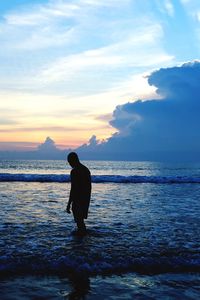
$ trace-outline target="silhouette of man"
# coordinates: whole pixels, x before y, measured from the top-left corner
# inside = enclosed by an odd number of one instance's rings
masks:
[[[78,156],[75,152],[70,152],[67,158],[69,163],[72,168],[70,176],[71,178],[71,187],[69,199],[66,209],[67,213],[71,213],[71,203],[72,205],[72,210],[75,222],[76,222],[78,230],[77,233],[80,234],[86,234],[86,226],[83,219],[87,219],[89,206],[90,202],[91,192],[91,177],[89,169],[87,167],[80,163]]]

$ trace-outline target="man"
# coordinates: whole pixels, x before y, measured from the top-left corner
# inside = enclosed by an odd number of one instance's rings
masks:
[[[89,169],[87,167],[80,163],[78,156],[75,152],[70,152],[67,158],[69,163],[72,168],[71,175],[70,173],[71,179],[71,187],[69,199],[66,209],[67,213],[71,213],[71,203],[72,205],[72,210],[75,222],[76,222],[78,230],[77,233],[82,235],[86,234],[86,227],[83,219],[87,219],[89,206],[90,202],[91,192],[91,177]]]

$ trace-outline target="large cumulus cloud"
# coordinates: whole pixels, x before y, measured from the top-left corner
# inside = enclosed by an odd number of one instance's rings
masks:
[[[90,143],[84,149],[85,152],[90,151],[106,158],[121,159],[162,160],[168,159],[177,160],[184,159],[188,160],[197,159],[200,149],[200,61],[186,63],[180,66],[156,70],[149,76],[148,81],[150,85],[154,85],[157,89],[160,99],[151,99],[144,101],[139,100],[134,102],[130,102],[123,105],[117,106],[113,114],[113,118],[110,124],[117,129],[117,132],[105,142],[101,143],[94,143],[94,139],[91,147]]]

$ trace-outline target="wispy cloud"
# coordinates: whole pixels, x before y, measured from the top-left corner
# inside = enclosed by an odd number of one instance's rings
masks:
[[[122,5],[121,1],[117,0],[80,0],[79,3],[85,5],[89,5],[87,4],[94,6],[100,6],[111,7],[109,6],[113,7],[120,6]],[[124,0],[123,3],[123,4],[127,4],[131,2],[130,0]]]
[[[79,131],[77,132],[85,131],[86,129],[83,123],[81,128],[81,126],[59,126],[47,126],[37,127],[39,126],[31,127],[24,127],[6,128],[2,128],[0,129],[0,133],[4,133],[27,132],[41,132],[39,131],[46,132],[55,132],[53,131],[60,132],[68,132],[66,131],[74,132]],[[91,127],[93,128],[89,128],[92,130],[96,130],[101,128],[105,129],[108,127],[107,123],[106,125],[96,126]]]
[[[31,7],[31,11],[29,11],[28,7],[23,11],[10,13],[6,15],[4,17],[7,24],[11,25],[20,26],[34,26],[38,27],[39,26],[44,25],[58,21],[63,18],[65,19],[66,18],[73,17],[77,15],[77,11],[81,9],[80,5],[72,4],[73,3],[68,3],[65,1],[53,1],[55,2],[50,2],[46,5],[36,5]]]
[[[169,16],[173,17],[174,15],[174,9],[173,2],[170,0],[165,0],[164,4],[167,12],[169,15]]]
[[[15,150],[20,151],[35,150],[39,144],[40,143],[28,142],[0,142],[0,151],[14,151],[12,150],[17,151]]]
[[[13,119],[8,118],[4,118],[4,117],[0,119],[0,125],[15,125],[19,123]]]
[[[19,11],[18,10],[9,12],[3,16],[3,21],[0,27],[0,33],[8,34],[12,37],[17,37],[18,43],[12,45],[14,48],[31,50],[32,49],[38,49],[58,46],[72,41],[72,39],[83,32],[81,28],[84,25],[87,29],[87,24],[95,23],[95,16],[97,13],[99,8],[107,8],[112,7],[116,10],[117,8],[126,6],[131,1],[124,1],[123,4],[116,0],[101,1],[91,0],[79,0],[75,1],[71,0],[68,1],[64,0],[54,1],[50,1],[46,4],[29,4]],[[72,37],[71,32],[75,35]],[[91,26],[90,31],[93,30]]]
[[[133,18],[134,14],[129,13],[133,1],[128,0],[122,2],[115,0],[106,1],[88,0],[78,0],[76,1],[50,1],[46,4],[41,5],[27,6],[23,10],[9,13],[5,16],[4,29],[4,37],[9,35],[9,39],[3,38],[3,45],[5,49],[21,51],[29,50],[34,51],[49,48],[47,55],[43,54],[44,58],[42,63],[34,54],[33,68],[31,68],[29,74],[20,74],[20,78],[15,76],[15,79],[11,77],[12,83],[19,88],[23,84],[22,88],[34,87],[38,89],[41,85],[56,82],[69,81],[69,85],[66,88],[67,93],[70,85],[73,90],[78,81],[87,82],[93,78],[98,82],[103,82],[103,78],[100,79],[97,75],[99,73],[109,73],[110,80],[115,79],[119,85],[119,79],[118,75],[124,76],[125,68],[136,68],[154,66],[171,60],[172,56],[167,54],[161,46],[159,42],[163,37],[162,27],[157,23],[149,18],[145,17],[142,22],[139,18]],[[106,6],[112,7],[114,14],[108,21]],[[106,89],[108,81],[106,77],[105,84]],[[127,16],[126,21],[124,18],[124,12]],[[60,85],[54,88],[62,89]],[[104,86],[100,84],[100,90]],[[62,49],[57,52],[56,48]],[[113,78],[117,75],[117,79]]]
[[[75,21],[81,13],[77,12],[81,9],[80,5],[71,3],[67,1],[51,1],[44,5],[40,5],[38,4],[25,6],[23,10],[7,13],[4,17],[4,21],[0,24],[0,37],[3,36],[3,45],[9,48],[12,44],[12,48],[20,50],[20,49],[25,50],[41,49],[51,47],[57,47],[67,43],[72,40],[72,35]],[[13,40],[18,42],[14,43],[13,44]],[[5,38],[9,35],[9,39]]]
[[[154,42],[162,37],[162,28],[157,24],[152,24],[148,26],[148,32],[146,27],[138,28],[127,35],[124,39],[119,42],[111,44],[105,47],[101,47],[96,49],[92,49],[76,54],[60,58],[55,61],[37,76],[46,83],[58,82],[70,80],[75,76],[77,77],[81,76],[82,80],[85,81],[84,78],[87,77],[87,72],[92,79],[92,77],[94,70],[106,74],[110,68],[111,71],[118,69],[117,74],[119,76],[119,70],[126,68],[135,68],[150,67],[173,60],[173,56],[167,54]],[[111,76],[110,82],[112,82],[112,78]]]

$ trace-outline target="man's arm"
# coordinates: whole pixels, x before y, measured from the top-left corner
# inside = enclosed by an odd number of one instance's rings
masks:
[[[68,203],[66,209],[67,213],[69,213],[70,215],[71,211],[71,204],[73,200],[73,196],[74,184],[74,177],[73,172],[72,170],[70,175],[71,179],[71,186],[69,198]]]
[[[67,213],[69,213],[70,215],[71,211],[71,207],[72,199],[69,197],[68,203],[66,209]]]

